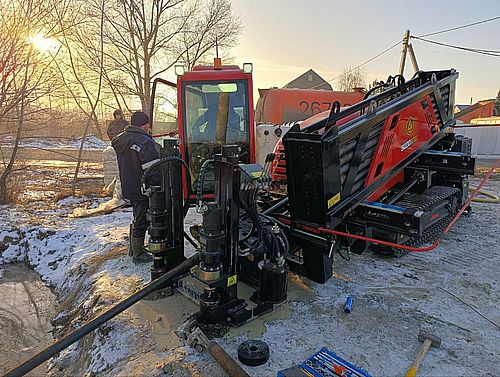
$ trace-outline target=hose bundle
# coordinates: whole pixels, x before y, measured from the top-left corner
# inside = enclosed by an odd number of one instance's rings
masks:
[[[186,162],[179,157],[175,156],[169,156],[159,160],[147,168],[143,173],[141,180],[141,185],[143,193],[147,195],[148,191],[146,184],[147,179],[152,172],[159,167],[164,164],[175,162],[181,163],[185,170],[186,179],[187,187],[187,196],[184,202],[183,209],[183,217],[185,217],[189,209],[189,195],[191,192],[191,177],[189,167]]]

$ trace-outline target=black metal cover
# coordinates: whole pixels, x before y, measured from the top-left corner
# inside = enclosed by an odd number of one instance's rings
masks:
[[[417,77],[401,85],[363,101],[326,119],[301,130],[295,125],[283,138],[285,150],[290,215],[294,222],[314,225],[335,227],[341,222],[345,214],[374,192],[445,135],[445,129],[454,124],[453,109],[455,84],[458,74],[453,69],[444,71],[420,72]],[[370,167],[385,121],[399,111],[429,95],[439,126],[439,131],[426,143],[413,153],[401,161],[393,168],[382,174],[369,187],[364,187],[364,182]],[[336,121],[356,113],[363,114],[339,128],[335,127]]]

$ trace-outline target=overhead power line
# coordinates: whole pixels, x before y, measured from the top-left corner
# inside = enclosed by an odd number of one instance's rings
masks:
[[[460,46],[449,44],[444,43],[427,39],[420,37],[415,36],[411,36],[412,39],[416,39],[425,42],[445,47],[457,49],[474,53],[497,57],[500,57],[500,50],[490,50]]]
[[[389,47],[371,58],[351,69],[333,78],[326,81],[328,83],[336,80],[345,74],[348,74],[358,69],[374,60],[393,49],[395,47],[401,44],[403,40],[399,40],[399,41]],[[324,82],[321,83],[307,89],[314,89],[322,85],[324,85]]]
[[[418,36],[411,36],[411,38],[418,39],[428,43],[432,43],[438,45],[446,47],[458,49],[470,52],[482,54],[490,56],[500,57],[500,50],[490,50],[451,45],[435,41],[424,39],[426,37],[445,33],[457,30],[466,28],[500,19],[500,16],[496,16],[491,18],[467,24],[422,35]],[[400,44],[403,40],[400,40],[388,48],[364,62],[353,68],[333,78],[325,81],[329,83],[338,79],[344,74],[348,74],[369,63],[392,49]],[[310,89],[314,89],[324,84],[325,83],[321,83],[309,88]]]
[[[418,36],[421,38],[440,34],[465,28],[489,22],[500,19],[500,15],[495,17],[491,18],[472,23],[467,24],[447,29],[430,33]]]

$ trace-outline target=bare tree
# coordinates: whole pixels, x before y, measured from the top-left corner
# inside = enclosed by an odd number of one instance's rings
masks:
[[[54,16],[59,25],[61,31],[58,39],[62,46],[58,59],[53,62],[59,73],[59,78],[64,85],[67,92],[73,100],[74,104],[84,115],[88,121],[87,131],[93,125],[97,137],[102,138],[102,132],[96,110],[98,104],[101,98],[103,75],[103,46],[104,0],[94,0],[90,1],[99,9],[98,19],[89,18],[84,7],[88,2],[64,0],[71,11],[64,10],[60,12],[55,12]]]
[[[81,141],[73,182],[73,190],[76,183],[81,165],[84,145],[87,136],[92,125],[94,126],[98,137],[102,139],[102,132],[100,128],[96,109],[100,101],[104,74],[104,42],[103,38],[105,6],[105,0],[91,0],[98,12],[99,17],[96,25],[93,19],[86,21],[87,14],[83,12],[78,12],[81,8],[76,12],[55,13],[61,31],[59,39],[63,47],[62,59],[55,60],[55,64],[60,74],[60,79],[64,84],[77,106],[87,119]],[[72,2],[68,0],[68,5]]]
[[[181,60],[191,67],[197,63],[207,52],[214,48],[217,39],[220,47],[230,47],[234,45],[241,30],[241,24],[238,18],[233,15],[230,0],[111,0],[109,7],[115,11],[106,12],[106,48],[105,57],[109,64],[109,72],[122,72],[121,77],[114,81],[114,85],[117,90],[138,98],[144,111],[149,112],[150,106],[151,84],[156,77],[164,73]]]
[[[359,68],[352,68],[349,66],[345,66],[342,70],[341,74],[338,80],[338,89],[342,91],[351,91],[357,87],[364,87],[366,84],[366,73]]]
[[[52,81],[48,71],[52,59],[45,60],[43,56],[36,51],[37,46],[34,46],[33,36],[53,32],[51,26],[46,24],[48,14],[56,2],[40,0],[13,0],[0,2],[0,65],[2,80],[0,86],[0,126],[4,134],[8,132],[5,125],[10,124],[14,141],[10,153],[7,157],[2,151],[3,168],[0,178],[0,203],[5,203],[8,198],[8,179],[15,169],[15,165],[25,124],[27,109],[33,105],[50,90]]]
[[[217,43],[218,48],[224,49],[228,49],[236,45],[238,38],[242,31],[242,25],[240,19],[233,15],[230,2],[226,0],[209,0],[207,8],[204,12],[189,11],[190,17],[188,18],[186,27],[182,30],[179,36],[178,51],[182,61],[188,69],[192,69],[197,63],[204,62],[204,57],[210,52],[215,53],[214,49]]]

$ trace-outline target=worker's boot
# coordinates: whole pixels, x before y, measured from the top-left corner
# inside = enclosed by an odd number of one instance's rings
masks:
[[[130,242],[130,246],[132,250],[133,258],[133,262],[136,264],[152,262],[152,256],[145,252],[144,243],[144,237],[133,237],[132,235]]]

